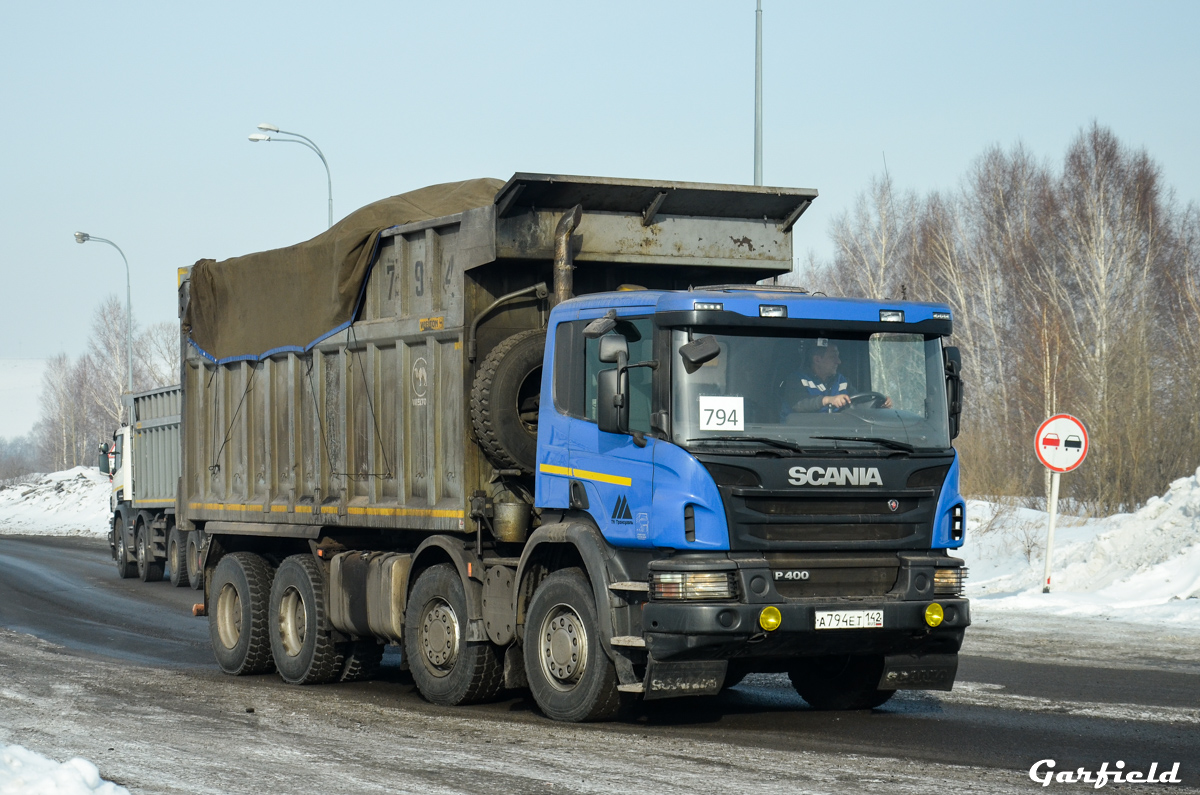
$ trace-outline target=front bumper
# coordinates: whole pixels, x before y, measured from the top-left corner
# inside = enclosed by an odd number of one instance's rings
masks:
[[[925,655],[958,653],[966,627],[970,625],[969,600],[955,597],[915,601],[903,601],[880,598],[818,598],[772,603],[783,615],[779,628],[769,633],[760,628],[757,618],[766,604],[647,602],[642,609],[642,627],[648,653],[657,661],[723,660],[806,657],[839,654]],[[883,610],[883,627],[868,629],[815,629],[815,613],[820,610]],[[932,602],[943,606],[944,621],[934,629],[925,622],[925,610]]]

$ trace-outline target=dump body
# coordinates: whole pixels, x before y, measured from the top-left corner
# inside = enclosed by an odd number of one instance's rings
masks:
[[[171,385],[124,397],[130,420],[130,435],[132,446],[132,490],[126,497],[137,509],[173,509],[180,471],[180,418],[181,386]]]
[[[527,295],[485,312],[499,297],[553,282],[554,229],[566,209],[582,203],[583,214],[573,238],[575,293],[597,292],[632,282],[649,288],[686,289],[693,284],[758,280],[791,270],[791,225],[817,193],[808,191],[517,174],[486,206],[387,230],[380,236],[378,256],[364,285],[357,319],[351,327],[325,339],[308,350],[217,364],[189,346],[183,369],[185,450],[180,509],[191,523],[219,522],[209,532],[260,532],[314,538],[326,527],[471,533],[470,499],[477,490],[492,490],[495,468],[472,440],[469,402],[474,367],[501,341],[520,331],[545,327],[550,299]]]
[[[112,491],[110,497],[110,550],[122,577],[132,576],[135,570],[145,580],[161,579],[164,565],[171,550],[169,539],[175,524],[174,518],[181,464],[181,412],[182,390],[178,384],[123,396],[129,423],[114,433],[112,446],[102,446],[102,461],[107,461],[112,478]]]

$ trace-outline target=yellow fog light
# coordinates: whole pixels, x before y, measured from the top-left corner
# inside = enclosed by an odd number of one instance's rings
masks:
[[[781,625],[782,619],[780,611],[775,606],[767,606],[760,612],[759,623],[762,628],[767,631],[772,631],[776,629]]]
[[[944,616],[943,608],[940,604],[934,603],[926,607],[925,616],[925,621],[931,627],[937,627],[943,622]]]

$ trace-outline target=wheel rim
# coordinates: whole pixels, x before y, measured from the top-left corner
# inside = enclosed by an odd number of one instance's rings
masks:
[[[242,614],[240,595],[232,584],[226,583],[222,588],[218,596],[217,605],[217,613],[218,635],[223,645],[228,649],[233,649],[240,639]]]
[[[558,604],[551,609],[543,620],[539,637],[539,658],[542,670],[548,682],[558,690],[567,691],[576,686],[586,670],[588,653],[588,639],[582,618],[570,605]]]
[[[180,558],[179,554],[178,545],[173,539],[168,542],[168,564],[177,576],[179,572],[173,570],[179,568],[178,563]]]
[[[139,569],[143,569],[146,564],[145,535],[144,530],[138,533],[137,544],[137,560]]]
[[[455,612],[449,603],[440,598],[434,598],[426,605],[420,626],[419,637],[419,644],[427,666],[432,674],[439,677],[446,676],[452,671],[459,654],[459,623]]]
[[[289,586],[281,598],[278,621],[279,636],[284,650],[287,655],[293,657],[298,656],[303,646],[307,632],[307,615],[303,595],[293,586]]]
[[[117,549],[118,559],[118,565],[123,566],[128,562],[128,558],[126,544],[123,531],[123,528],[119,528],[118,533]]]

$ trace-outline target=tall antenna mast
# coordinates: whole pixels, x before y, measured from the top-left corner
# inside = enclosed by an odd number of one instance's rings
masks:
[[[762,13],[761,0],[757,0],[756,19],[756,55],[755,78],[755,134],[754,157],[754,185],[761,186],[763,182],[762,156],[763,152],[762,123]]]

